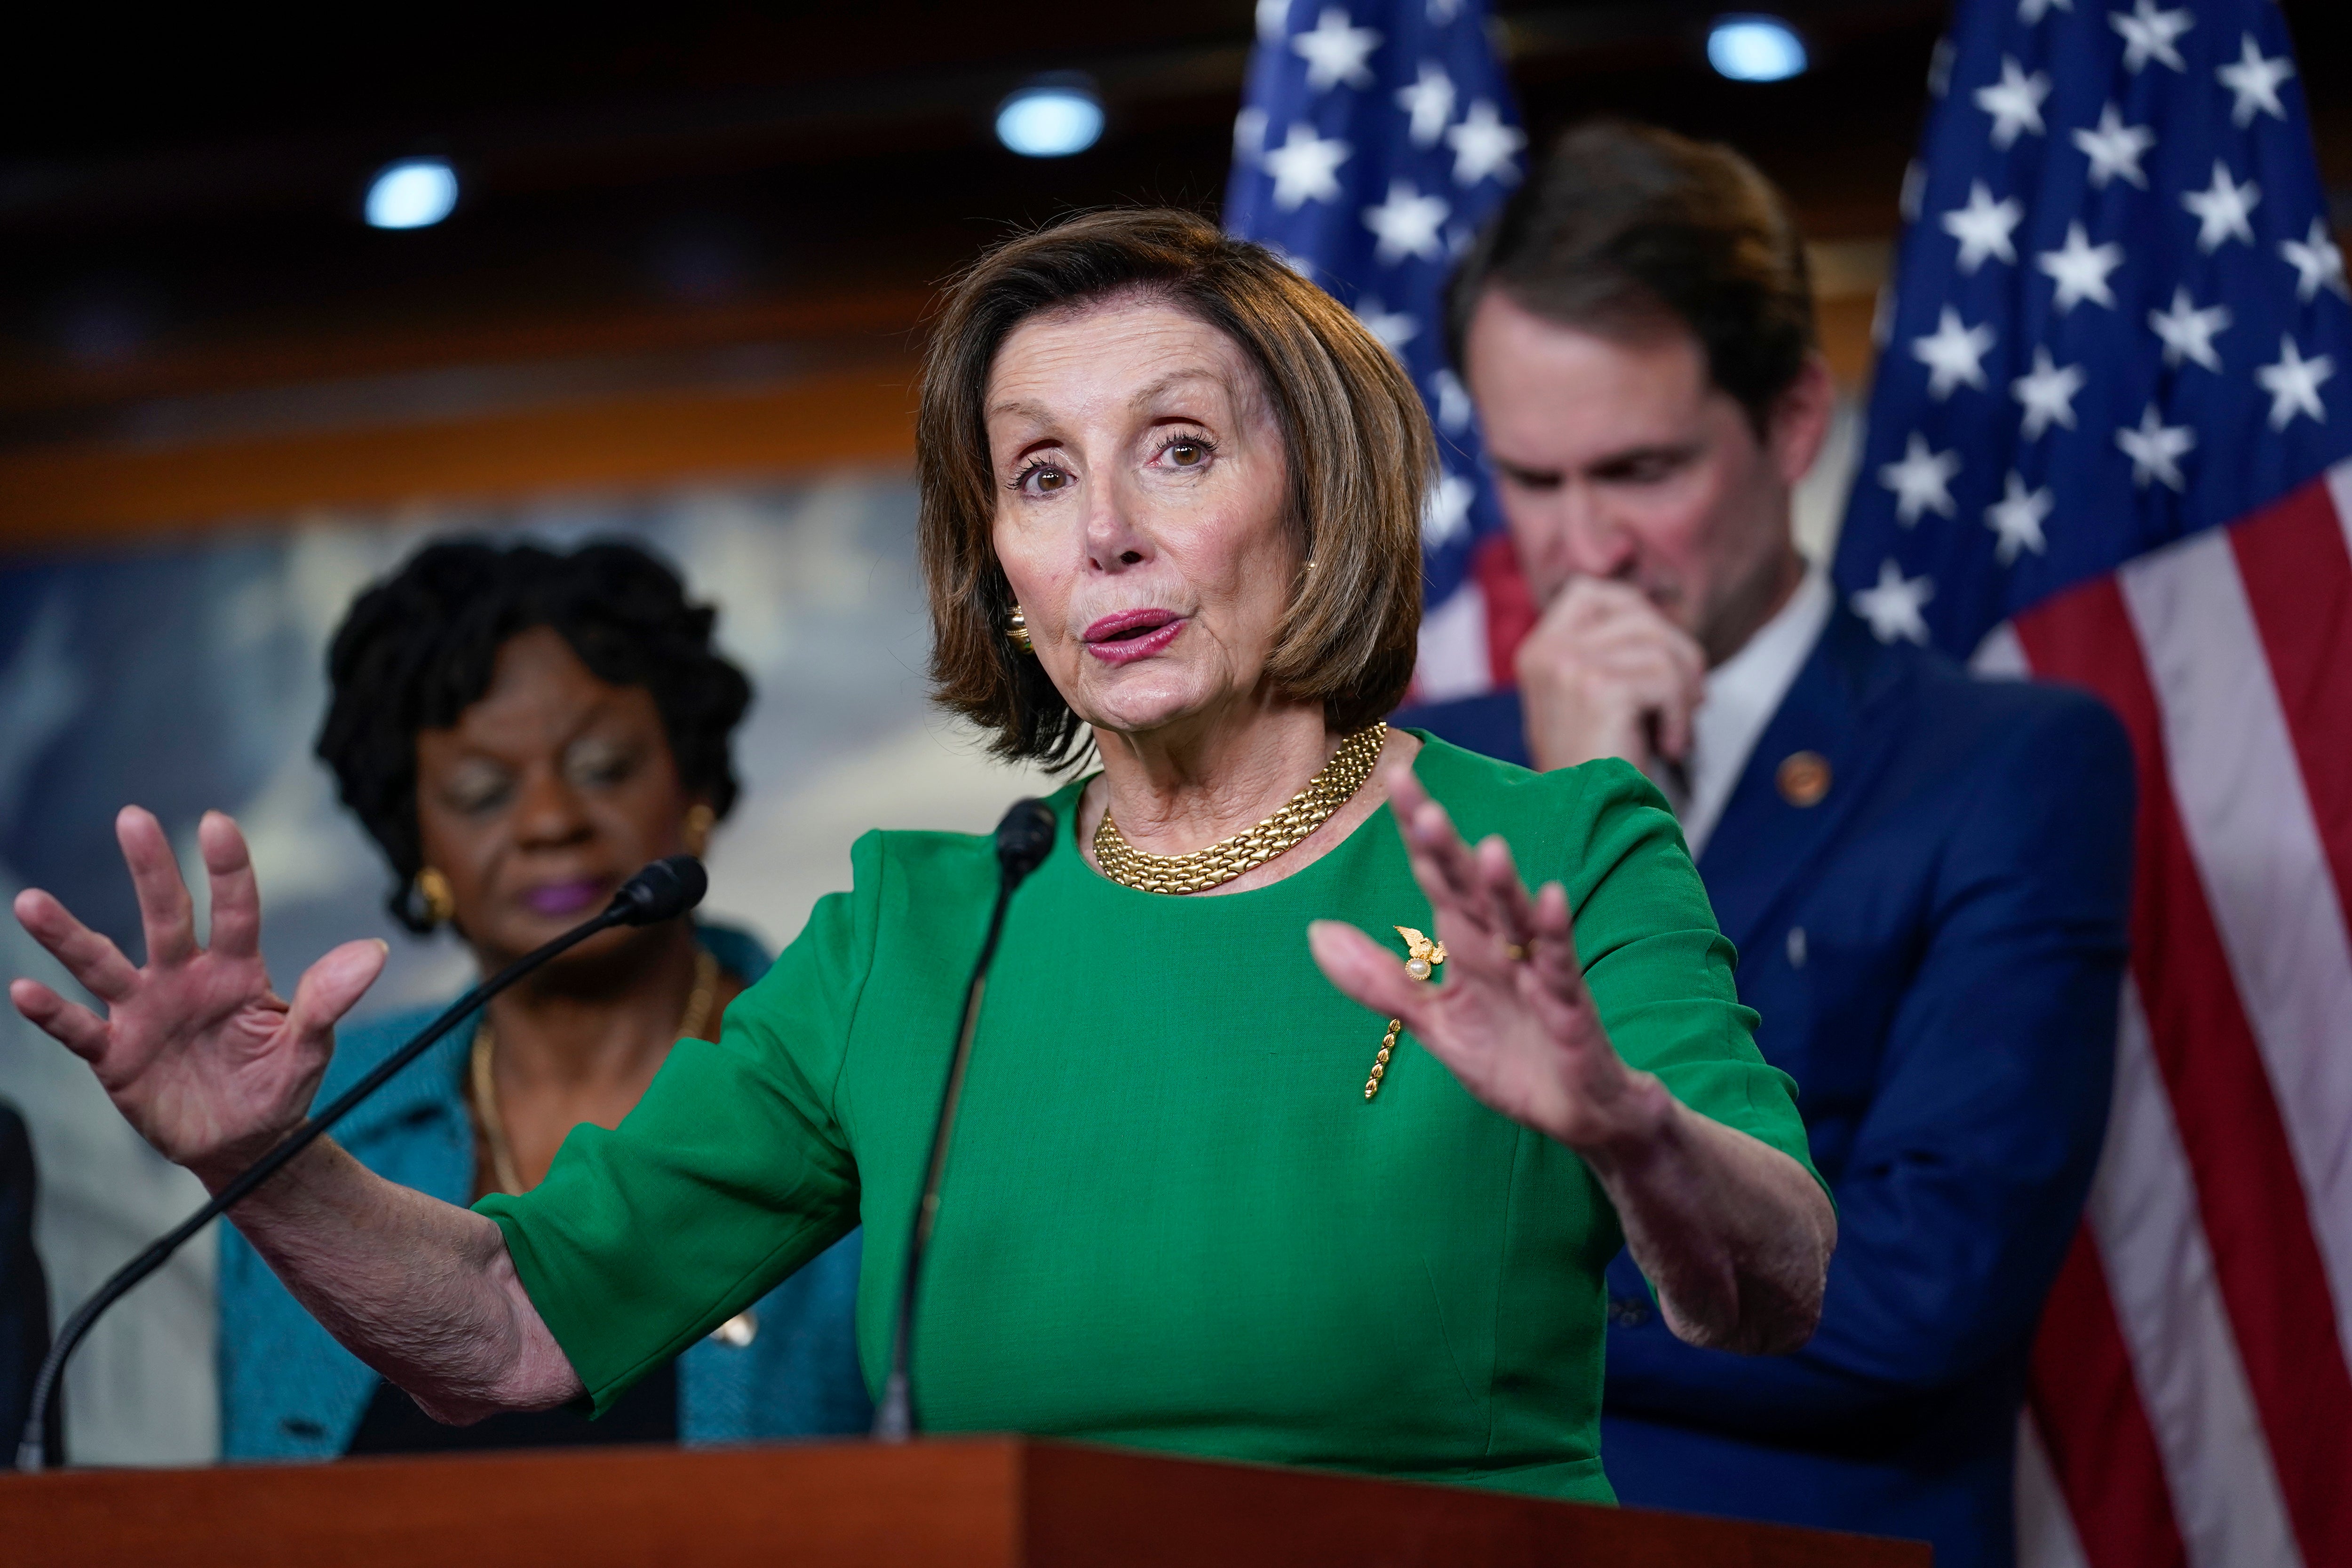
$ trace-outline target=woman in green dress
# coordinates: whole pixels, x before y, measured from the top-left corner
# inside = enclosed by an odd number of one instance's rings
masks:
[[[1800,1345],[1815,1322],[1835,1221],[1809,1163],[1789,1081],[1759,1059],[1701,887],[1659,797],[1619,762],[1537,776],[1380,723],[1408,684],[1418,628],[1418,512],[1433,443],[1411,383],[1349,314],[1265,252],[1181,213],[1086,216],[1002,246],[957,284],[933,341],[921,413],[922,531],[939,696],[1015,756],[1101,765],[1056,795],[1054,849],[1013,900],[981,1018],[928,1262],[913,1369],[928,1430],[999,1429],[1607,1500],[1597,1445],[1605,1261],[1629,1244],[1676,1332],[1697,1343],[1766,1353]],[[459,1209],[383,1181],[323,1139],[232,1216],[299,1299],[352,1351],[444,1420],[586,1400],[597,1409],[866,1219],[858,1333],[869,1385],[886,1370],[897,1279],[965,977],[982,941],[998,872],[984,838],[877,832],[856,847],[854,889],[827,899],[768,975],[730,1007],[720,1042],[681,1041],[622,1126],[575,1130],[539,1187]],[[144,969],[38,891],[19,897],[17,916],[110,1009],[105,1019],[27,980],[11,988],[19,1010],[90,1061],[121,1109],[157,1147],[216,1187],[299,1121],[332,1047],[332,1027],[381,967],[374,942],[334,949],[279,1001],[257,956],[258,893],[235,825],[215,815],[199,831],[212,888],[211,948],[199,948],[172,851],[151,816],[126,809],[120,831],[148,930]]]

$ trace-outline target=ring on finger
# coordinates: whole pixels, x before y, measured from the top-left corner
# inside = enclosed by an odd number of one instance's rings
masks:
[[[1528,943],[1507,942],[1504,943],[1504,952],[1507,958],[1514,963],[1526,963],[1529,960],[1533,945],[1532,937]]]

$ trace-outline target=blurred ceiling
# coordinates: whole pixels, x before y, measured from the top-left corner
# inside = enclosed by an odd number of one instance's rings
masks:
[[[761,388],[904,365],[935,285],[993,237],[1078,206],[1154,200],[1214,209],[1254,21],[1248,0],[1162,8],[1055,3],[985,5],[901,3],[751,6],[684,4],[608,11],[430,6],[269,16],[49,7],[12,23],[16,83],[0,108],[0,461],[300,435],[419,420],[506,416],[565,400],[644,397],[678,389]],[[1667,0],[1500,0],[1498,25],[1534,133],[1609,110],[1736,142],[1783,184],[1818,240],[1878,242],[1893,235],[1896,184],[1915,142],[1941,0],[1794,0],[1780,8],[1809,37],[1816,68],[1782,85],[1735,85],[1707,71],[1700,47],[1712,7]],[[1048,69],[1091,74],[1109,114],[1103,141],[1068,159],[1023,160],[996,145],[989,121],[1004,93]],[[369,230],[357,216],[366,181],[385,162],[418,153],[450,158],[465,192],[448,222],[408,233]],[[2352,20],[2341,0],[2289,0],[2303,60],[2352,60]],[[2352,185],[2344,89],[2306,68],[2331,183]]]

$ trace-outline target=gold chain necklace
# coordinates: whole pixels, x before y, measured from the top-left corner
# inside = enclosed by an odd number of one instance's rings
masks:
[[[1161,856],[1138,850],[1125,840],[1108,808],[1094,836],[1093,846],[1100,870],[1110,879],[1138,890],[1166,894],[1189,894],[1217,887],[1296,847],[1337,813],[1360,789],[1371,773],[1383,747],[1388,726],[1381,721],[1343,740],[1332,757],[1286,805],[1251,828],[1201,849],[1180,856]]]
[[[525,1190],[502,1118],[494,1077],[495,1039],[487,1012],[473,1037],[469,1067],[474,1108],[489,1152],[498,1191],[519,1195]],[[712,953],[698,946],[694,983],[675,1037],[700,1037],[708,1026],[716,995],[719,968]]]

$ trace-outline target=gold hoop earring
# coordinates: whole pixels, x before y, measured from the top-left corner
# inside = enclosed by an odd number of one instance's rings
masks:
[[[1018,652],[1026,655],[1034,655],[1034,643],[1020,605],[1016,601],[1005,628],[1007,637]]]
[[[429,925],[436,926],[448,922],[455,915],[454,891],[446,875],[436,868],[425,866],[416,874],[414,884],[416,894],[423,906],[425,920]]]
[[[698,859],[705,857],[709,837],[717,822],[716,811],[708,804],[698,803],[688,808],[685,815],[682,836],[688,853]]]

